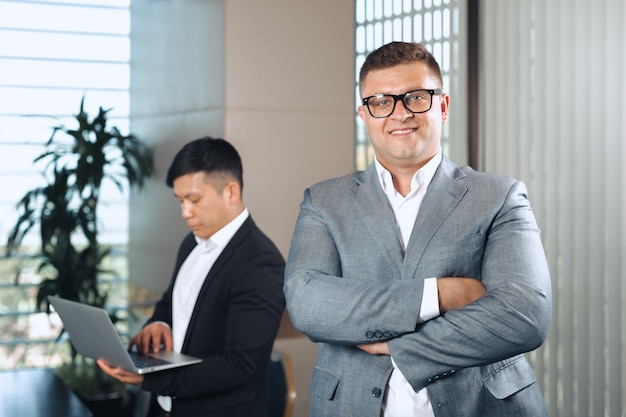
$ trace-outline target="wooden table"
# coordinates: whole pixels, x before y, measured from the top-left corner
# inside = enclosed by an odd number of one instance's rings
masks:
[[[91,417],[92,413],[68,387],[49,369],[21,369],[23,370],[4,371],[0,372],[0,416],[31,417]]]

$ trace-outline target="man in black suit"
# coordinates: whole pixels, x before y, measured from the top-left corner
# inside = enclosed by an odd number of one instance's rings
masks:
[[[225,140],[206,137],[186,144],[176,155],[167,173],[166,184],[173,189],[184,218],[192,232],[184,238],[180,246],[171,282],[145,326],[130,342],[141,351],[171,349],[204,359],[200,364],[140,376],[111,366],[102,360],[97,361],[105,372],[123,382],[137,385],[153,394],[149,415],[236,417],[265,416],[267,412],[267,366],[284,308],[283,285],[284,259],[270,239],[255,225],[242,200],[242,164],[236,149]]]

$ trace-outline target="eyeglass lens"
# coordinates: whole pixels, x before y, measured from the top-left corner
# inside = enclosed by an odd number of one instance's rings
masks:
[[[377,95],[368,98],[367,105],[370,112],[374,117],[386,117],[392,114],[395,108],[397,101],[402,100],[402,101],[408,110],[414,113],[422,113],[430,110],[432,102],[432,93],[428,90],[417,90],[408,92],[403,95],[393,96],[395,95]]]

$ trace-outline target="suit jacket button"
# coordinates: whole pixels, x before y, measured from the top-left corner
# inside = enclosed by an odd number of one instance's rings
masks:
[[[371,331],[367,331],[366,333],[366,337],[368,338],[372,338],[374,335],[375,334]]]
[[[375,337],[377,338],[381,338],[382,336],[382,332],[380,331],[376,331],[375,333]]]
[[[381,388],[377,387],[373,387],[371,392],[373,397],[377,398],[381,396],[382,392]]]

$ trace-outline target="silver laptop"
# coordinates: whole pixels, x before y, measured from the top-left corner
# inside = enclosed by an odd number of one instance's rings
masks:
[[[111,364],[137,374],[143,374],[183,366],[200,363],[202,359],[170,351],[162,351],[158,353],[144,355],[135,351],[129,351],[124,345],[107,312],[100,308],[68,300],[55,296],[48,296],[48,300],[52,305],[62,321],[65,329],[68,333],[71,341],[77,352],[84,356],[95,359],[102,358]]]

